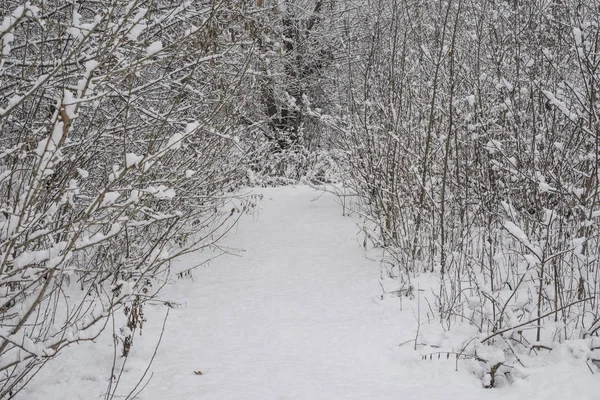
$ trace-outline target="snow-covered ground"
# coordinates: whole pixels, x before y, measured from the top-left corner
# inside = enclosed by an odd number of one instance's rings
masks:
[[[334,197],[302,186],[255,190],[265,196],[255,212],[242,218],[238,226],[224,241],[223,245],[235,250],[194,271],[193,279],[179,279],[165,289],[162,297],[182,303],[181,307],[171,310],[160,348],[146,377],[153,376],[138,398],[146,400],[182,399],[407,399],[575,399],[600,399],[600,375],[593,375],[584,363],[557,355],[548,366],[528,369],[528,379],[519,379],[513,386],[490,390],[483,389],[479,378],[471,373],[468,362],[459,361],[457,373],[455,357],[422,361],[421,354],[425,349],[414,351],[411,343],[399,346],[415,337],[417,302],[390,296],[381,299],[379,253],[372,249],[365,252],[357,218],[344,216]],[[17,398],[22,400],[63,399],[101,399],[105,392],[112,359],[112,340],[108,331],[95,345],[83,344],[70,349],[47,366]],[[116,398],[124,398],[143,374],[157,342],[166,307],[147,307],[143,335],[136,337]],[[180,266],[193,265],[205,255],[192,254],[179,261]],[[421,322],[426,320],[426,305],[421,305]]]

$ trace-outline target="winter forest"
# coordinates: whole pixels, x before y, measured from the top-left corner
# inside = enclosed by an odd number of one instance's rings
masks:
[[[388,399],[599,399],[600,391],[600,0],[0,0],[0,399]]]

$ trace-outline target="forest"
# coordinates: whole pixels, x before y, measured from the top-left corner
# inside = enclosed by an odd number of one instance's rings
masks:
[[[571,349],[591,376],[600,372],[600,0],[0,0],[0,399],[16,398],[40,372],[84,342],[93,343],[117,321],[122,325],[114,340],[113,374],[108,366],[105,399],[117,399],[116,365],[133,351],[149,303],[171,304],[159,294],[173,280],[192,279],[193,269],[177,270],[174,263],[189,254],[226,252],[220,244],[262,201],[245,189],[307,185],[336,197],[341,212],[359,217],[360,246],[377,250],[382,296],[419,305],[417,330],[407,346],[424,358],[470,359],[482,388],[510,385],[529,358]],[[442,332],[452,332],[463,340],[459,349],[423,351],[419,330],[426,322]]]

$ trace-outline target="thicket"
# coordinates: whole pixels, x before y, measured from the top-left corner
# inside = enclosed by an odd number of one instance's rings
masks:
[[[123,325],[114,327],[119,354],[126,357],[144,321],[144,304],[152,300],[167,281],[172,259],[186,252],[212,245],[237,219],[230,192],[245,176],[237,155],[241,105],[236,102],[254,45],[249,33],[255,21],[245,1],[86,1],[3,1],[0,7],[0,133],[0,398],[11,398],[50,360],[73,343],[96,339],[117,312],[125,314]],[[108,380],[107,399],[115,395],[115,377]]]
[[[275,1],[275,0],[258,1],[260,11],[255,35],[256,57],[252,60],[248,79],[250,83],[246,95],[247,111],[244,118],[248,122],[247,137],[252,139],[244,142],[251,184],[268,185],[287,184],[304,180],[315,183],[336,181],[338,177],[336,164],[330,154],[334,150],[327,139],[327,127],[315,111],[332,110],[339,107],[337,101],[338,83],[332,73],[335,69],[335,59],[339,42],[337,27],[339,19],[339,6],[335,1],[321,0]]]
[[[347,26],[363,26],[363,31],[347,30],[344,39],[348,62],[346,112],[342,117],[328,117],[342,148],[346,149],[346,181],[361,198],[394,267],[388,271],[405,282],[405,290],[412,293],[411,278],[423,272],[435,272],[440,285],[434,290],[436,316],[446,330],[466,320],[480,331],[477,342],[499,346],[507,355],[487,368],[495,374],[499,367],[518,361],[518,353],[551,348],[565,340],[586,339],[590,351],[600,331],[599,201],[598,166],[600,135],[598,93],[600,32],[599,1],[426,1],[368,1],[368,9],[346,14]]]
[[[376,228],[369,234],[386,250],[389,276],[402,280],[405,294],[415,293],[412,281],[421,273],[432,273],[438,280],[432,310],[444,330],[465,322],[477,328],[478,338],[464,338],[474,355],[474,342],[499,348],[504,355],[487,360],[488,386],[494,386],[495,375],[525,352],[553,348],[556,343],[579,339],[593,348],[592,338],[600,334],[599,203],[599,132],[600,2],[571,0],[496,1],[436,0],[280,0],[160,1],[4,1],[0,10],[0,398],[15,395],[43,365],[71,343],[95,338],[118,309],[126,312],[126,324],[116,329],[122,356],[127,355],[136,330],[144,323],[143,308],[166,282],[171,260],[185,252],[212,245],[235,221],[237,200],[230,193],[241,184],[281,184],[304,179],[314,183],[340,181],[363,201],[361,211]],[[106,398],[116,394],[111,379]]]

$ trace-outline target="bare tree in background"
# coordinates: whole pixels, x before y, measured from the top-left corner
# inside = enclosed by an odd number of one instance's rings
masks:
[[[314,166],[320,146],[324,144],[324,126],[319,119],[312,114],[312,110],[334,110],[335,93],[328,75],[334,67],[335,47],[340,42],[336,35],[338,22],[336,18],[337,6],[333,0],[303,1],[266,1],[261,3],[264,10],[260,20],[262,27],[256,31],[257,57],[253,62],[253,84],[247,119],[256,125],[256,140],[249,144],[249,152],[256,152],[251,167],[257,174],[278,177],[286,177],[293,181],[305,175]]]

